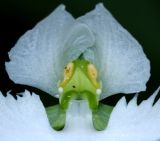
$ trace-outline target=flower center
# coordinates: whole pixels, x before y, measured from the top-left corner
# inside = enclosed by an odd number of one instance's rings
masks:
[[[83,59],[78,59],[68,64],[64,69],[64,80],[59,83],[59,87],[60,99],[59,99],[61,107],[64,109],[67,109],[71,100],[75,99],[79,100],[86,99],[88,102],[90,109],[93,110],[97,108],[98,107],[99,97],[101,93],[101,85],[99,81],[98,80],[98,74],[96,69],[94,65],[87,61]]]

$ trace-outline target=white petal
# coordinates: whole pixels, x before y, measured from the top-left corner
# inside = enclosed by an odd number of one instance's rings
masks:
[[[45,110],[38,96],[34,94],[31,96],[29,92],[25,91],[25,93],[23,93],[23,97],[18,97],[18,98],[17,102],[12,96],[8,94],[6,98],[2,96],[1,92],[0,95],[0,141],[50,141],[56,141],[56,135],[52,134],[57,131],[52,131],[51,127],[50,126],[46,115]]]
[[[128,105],[127,106],[125,101],[121,99],[116,106],[113,111],[110,118],[107,132],[111,135],[110,136],[111,140],[120,141],[156,141],[160,140],[160,136],[159,132],[160,128],[160,108],[159,110],[160,101],[158,101],[153,107],[153,102],[160,89],[160,86],[155,93],[147,100],[142,103],[138,106],[137,104],[137,100],[138,99],[134,98],[130,101]]]
[[[94,37],[91,32],[86,25],[77,22],[70,14],[66,12],[63,5],[61,5],[52,13],[46,18],[40,22],[31,30],[27,32],[22,36],[14,47],[9,53],[10,61],[12,62],[6,63],[6,68],[9,75],[11,79],[17,83],[24,84],[36,87],[53,95],[57,95],[58,91],[57,85],[59,80],[63,78],[63,70],[65,65],[79,57],[82,52],[87,48],[92,46],[94,43]]]
[[[107,129],[103,131],[97,131],[93,128],[92,123],[92,117],[86,101],[73,101],[67,113],[66,125],[64,129],[59,132],[52,130],[48,122],[46,114],[44,108],[37,95],[33,94],[32,93],[32,97],[29,92],[25,91],[22,98],[19,96],[17,101],[9,94],[6,99],[0,94],[0,136],[1,141],[36,141],[34,140],[41,141],[96,141],[155,141],[160,140],[160,136],[159,132],[160,128],[160,112],[159,108],[160,102],[159,100],[152,108],[153,101],[160,89],[160,87],[149,99],[144,102],[139,106],[137,106],[137,99],[133,98],[127,106],[125,98],[123,98],[118,102],[113,111],[111,115]]]
[[[100,79],[102,80],[103,90],[103,94],[101,95],[101,99],[113,94],[120,93],[132,93],[142,91],[146,89],[145,85],[149,78],[150,74],[150,66],[149,62],[144,53],[140,44],[133,38],[131,34],[126,31],[113,17],[103,6],[102,4],[98,4],[94,10],[79,18],[78,21],[87,24],[91,30],[95,33],[96,43],[94,47],[87,50],[84,55],[86,59],[94,63],[97,67],[100,73]]]

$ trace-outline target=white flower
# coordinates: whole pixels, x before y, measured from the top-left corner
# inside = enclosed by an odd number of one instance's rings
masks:
[[[23,93],[23,97],[18,97],[17,102],[9,93],[6,99],[0,93],[0,140],[3,141],[65,141],[103,141],[156,141],[160,140],[160,136],[159,132],[160,128],[160,109],[159,111],[160,104],[159,100],[153,107],[152,105],[155,97],[160,89],[160,87],[149,99],[143,102],[138,106],[136,97],[131,100],[127,106],[125,98],[123,98],[118,102],[113,111],[111,115],[107,129],[103,131],[97,131],[92,127],[90,110],[84,101],[82,102],[74,101],[71,106],[68,112],[67,117],[67,124],[62,131],[56,131],[51,128],[47,119],[47,115],[45,114],[45,110],[38,96],[34,94],[30,95],[30,93],[26,91]]]
[[[54,96],[58,95],[58,90],[62,96],[65,89],[57,86],[59,81],[63,80],[63,71],[65,66],[70,62],[69,66],[72,70],[72,62],[78,59],[82,54],[83,58],[94,65],[89,66],[91,70],[97,77],[97,71],[99,79],[102,81],[102,90],[99,84],[96,90],[97,95],[100,95],[100,99],[118,93],[133,93],[146,90],[146,83],[150,76],[150,65],[140,45],[112,16],[103,6],[102,4],[98,4],[94,10],[75,20],[68,12],[66,12],[63,5],[60,6],[46,18],[35,26],[34,28],[23,35],[9,53],[10,62],[6,63],[6,68],[10,78],[17,83],[33,86],[42,90]],[[100,141],[104,140],[113,141],[153,141],[160,138],[157,132],[156,128],[160,128],[159,119],[158,117],[160,114],[157,107],[158,103],[152,107],[152,102],[154,98],[151,98],[139,106],[136,105],[137,100],[133,99],[127,106],[124,99],[120,100],[114,109],[109,121],[107,129],[100,131],[96,131],[92,125],[92,117],[91,112],[85,101],[73,101],[67,113],[67,119],[65,128],[59,132],[51,128],[48,122],[46,114],[41,102],[38,97],[34,93],[31,97],[27,91],[23,94],[23,98],[19,97],[17,101],[15,100],[9,95],[5,98],[1,95],[0,102],[1,106],[0,107],[0,141],[31,141],[35,140],[42,141],[66,141],[70,140],[77,141]],[[83,85],[84,87],[86,82],[89,83],[88,79],[91,79],[93,84],[98,83],[92,79],[94,78],[82,79],[79,75],[78,80],[86,80]],[[147,131],[149,127],[152,132]],[[71,76],[70,72],[67,76]],[[96,66],[97,70],[93,67]]]

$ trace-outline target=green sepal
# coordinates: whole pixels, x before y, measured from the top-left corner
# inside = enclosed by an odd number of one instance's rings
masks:
[[[111,112],[112,112],[113,108],[112,106],[105,105],[101,103],[99,103],[99,105],[97,109],[96,110],[92,110],[92,119],[93,125],[96,130],[101,131],[105,129],[107,127]]]
[[[58,105],[56,105],[49,107],[46,108],[46,112],[51,126],[52,126],[52,128],[58,131],[62,130],[64,128],[66,120],[66,111],[60,107],[59,103]]]

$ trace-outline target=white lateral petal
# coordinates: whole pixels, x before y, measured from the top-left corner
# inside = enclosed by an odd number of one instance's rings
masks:
[[[94,37],[91,32],[85,24],[79,23],[67,12],[65,10],[63,4],[56,9],[56,10],[43,20],[36,25],[33,29],[25,33],[19,40],[16,45],[12,48],[10,52],[9,51],[10,62],[6,63],[6,69],[11,79],[17,83],[33,86],[42,90],[52,95],[57,95],[58,91],[57,85],[59,80],[62,79],[64,66],[75,59],[77,59],[80,55],[86,48],[91,47],[94,43]]]
[[[149,61],[146,57],[144,53],[140,44],[133,38],[131,34],[124,29],[114,18],[107,9],[104,8],[102,4],[98,4],[94,10],[79,18],[78,21],[84,23],[89,26],[90,30],[91,28],[95,35],[96,43],[94,47],[89,49],[84,53],[84,57],[96,65],[98,70],[100,74],[100,79],[102,80],[103,90],[101,97],[101,99],[113,94],[120,93],[133,93],[146,90],[146,83],[150,76],[150,66]]]
[[[50,141],[56,141],[56,137],[53,133],[57,131],[52,131],[51,127],[50,126],[46,115],[45,110],[38,96],[34,94],[31,95],[29,92],[25,91],[23,94],[23,97],[18,97],[18,100],[15,100],[9,93],[6,98],[0,93],[0,141]]]

